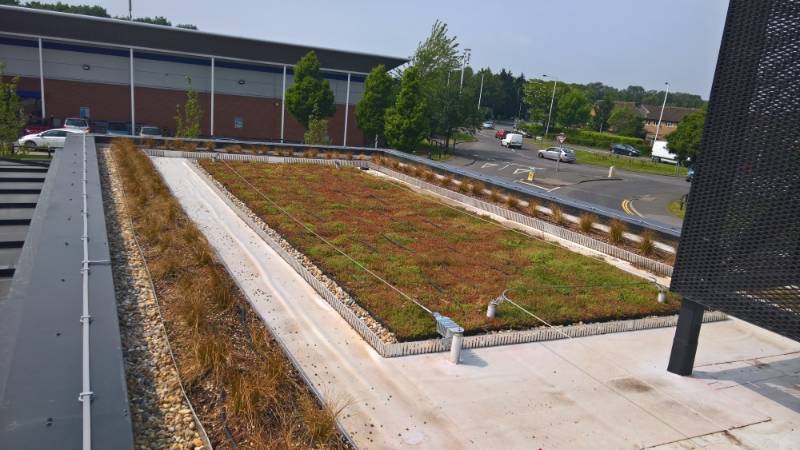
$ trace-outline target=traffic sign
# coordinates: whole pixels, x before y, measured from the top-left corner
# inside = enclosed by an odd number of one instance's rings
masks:
[[[560,133],[557,137],[558,142],[561,144],[562,144],[566,141],[567,137],[564,133]]]

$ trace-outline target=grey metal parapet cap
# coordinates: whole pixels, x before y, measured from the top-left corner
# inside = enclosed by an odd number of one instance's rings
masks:
[[[171,51],[236,59],[293,65],[310,50],[316,51],[323,69],[366,73],[379,64],[383,64],[389,70],[408,62],[407,58],[371,54],[230,36],[180,28],[139,23],[131,21],[38,10],[20,7],[0,6],[0,31],[61,39],[66,39],[166,51]]]

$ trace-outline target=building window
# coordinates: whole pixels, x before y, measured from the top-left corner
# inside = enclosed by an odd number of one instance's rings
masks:
[[[242,129],[244,126],[244,121],[242,117],[238,116],[237,115],[234,119],[234,127],[237,129]]]

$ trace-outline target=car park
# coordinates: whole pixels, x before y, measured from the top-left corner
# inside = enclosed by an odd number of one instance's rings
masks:
[[[494,122],[490,121],[486,121],[482,123],[482,128],[487,129],[494,129]]]
[[[138,135],[144,137],[163,137],[162,130],[158,127],[145,125],[140,128]]]
[[[613,154],[623,155],[633,157],[637,157],[641,156],[641,152],[637,149],[630,145],[626,144],[612,144],[609,151]]]
[[[87,120],[82,118],[67,118],[64,122],[63,128],[68,129],[76,129],[86,133],[90,132],[90,128],[89,124]]]
[[[78,129],[72,128],[58,128],[48,130],[38,133],[24,136],[17,141],[18,145],[24,146],[30,148],[40,147],[57,148],[63,147],[68,134],[82,134],[83,132]]]
[[[501,141],[501,145],[502,145],[508,148],[522,148],[523,142],[523,135],[516,133],[507,133]]]
[[[567,147],[550,147],[546,149],[539,150],[538,155],[539,158],[550,159],[555,161],[559,161],[569,163],[574,163],[576,160],[575,154],[573,150]]]

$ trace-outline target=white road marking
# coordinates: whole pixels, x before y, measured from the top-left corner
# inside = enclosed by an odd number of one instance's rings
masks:
[[[514,163],[510,163],[508,164],[507,164],[501,168],[497,170],[499,170],[500,171],[508,167]]]
[[[532,167],[528,167],[528,168],[519,169],[515,169],[514,171],[514,175],[521,173],[525,173],[534,172],[535,174],[536,168]]]
[[[515,180],[515,182],[538,188],[546,191],[547,192],[552,192],[556,190],[560,189],[560,186],[552,188],[548,188],[532,183],[522,180]]]
[[[498,164],[492,163],[485,163],[481,166],[482,170],[484,168],[495,166],[499,165]]]

